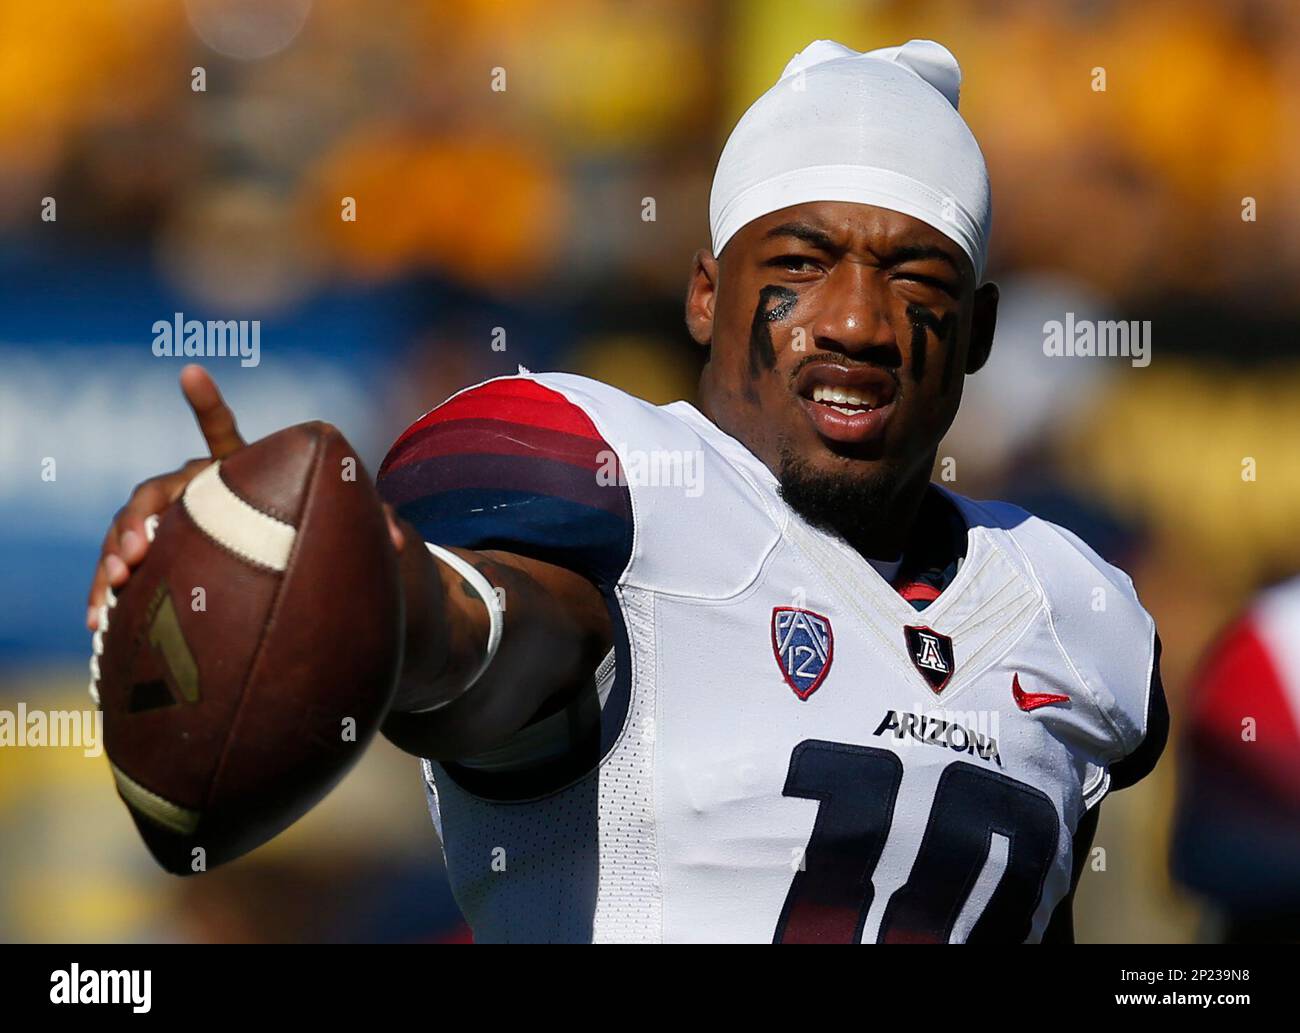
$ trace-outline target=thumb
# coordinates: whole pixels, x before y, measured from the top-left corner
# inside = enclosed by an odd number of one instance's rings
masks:
[[[201,365],[189,364],[181,371],[180,380],[182,391],[194,414],[211,455],[215,458],[220,459],[246,445],[238,431],[233,413],[224,400],[213,378]]]

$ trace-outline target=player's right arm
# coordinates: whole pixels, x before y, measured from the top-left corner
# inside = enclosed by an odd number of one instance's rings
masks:
[[[592,686],[592,676],[612,642],[611,622],[601,594],[587,578],[558,565],[502,551],[450,550],[477,570],[503,601],[501,641],[487,668],[470,684],[488,648],[489,608],[477,590],[461,574],[423,548],[418,530],[406,521],[398,521],[405,539],[415,545],[402,550],[403,585],[407,605],[406,648],[397,697],[382,728],[384,735],[407,753],[445,761],[476,755],[499,746],[535,718],[564,709]]]
[[[538,715],[564,708],[590,683],[592,674],[612,641],[611,621],[600,592],[590,578],[563,565],[501,549],[453,548],[505,601],[501,640],[489,666],[470,684],[486,653],[490,621],[488,604],[458,571],[426,550],[423,531],[385,504],[392,541],[399,554],[405,605],[405,655],[397,696],[382,731],[401,748],[418,756],[452,760],[496,747]],[[139,485],[112,522],[104,540],[88,598],[88,627],[95,629],[108,589],[120,589],[148,553],[147,520],[172,506],[198,472],[244,445],[233,416],[208,373],[191,365],[182,372],[180,383],[209,449],[209,455]],[[423,499],[436,491],[418,486]]]
[[[527,724],[584,701],[569,713],[579,735],[599,712],[593,675],[614,642],[608,595],[631,557],[632,517],[629,490],[620,477],[609,477],[614,453],[583,407],[538,379],[523,375],[495,379],[458,393],[411,424],[389,451],[376,478],[379,495],[393,507],[406,540],[445,548],[469,563],[487,583],[475,586],[423,547],[402,551],[407,600],[417,604],[407,626],[407,662],[397,699],[382,731],[405,751],[439,760],[471,758],[502,745]],[[503,603],[500,645],[480,677],[466,688],[488,645],[488,610],[479,593],[486,588]]]

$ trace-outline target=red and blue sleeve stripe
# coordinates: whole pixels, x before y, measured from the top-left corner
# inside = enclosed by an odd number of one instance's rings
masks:
[[[556,391],[527,378],[501,378],[462,392],[422,417],[401,435],[381,465],[377,482],[380,495],[420,531],[425,540],[446,546],[509,551],[564,566],[605,585],[616,581],[627,564],[632,549],[632,513],[630,497],[612,450],[585,411]]]

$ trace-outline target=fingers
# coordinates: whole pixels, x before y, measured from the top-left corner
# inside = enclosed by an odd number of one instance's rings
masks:
[[[99,621],[99,611],[106,601],[107,590],[109,585],[108,572],[105,562],[101,560],[96,566],[95,573],[90,590],[86,621],[87,630],[94,632],[98,627]]]
[[[88,598],[88,605],[86,622],[88,630],[94,631],[98,627],[101,608],[106,604],[110,588],[119,588],[129,577],[129,567],[119,554],[118,531],[115,525],[110,531],[101,552],[100,559],[96,566]]]
[[[87,600],[87,628],[93,631],[98,625],[98,611],[106,603],[108,590],[119,588],[129,579],[131,569],[139,565],[146,556],[152,533],[150,522],[154,515],[163,511],[176,499],[197,470],[209,464],[207,459],[187,464],[181,471],[144,482],[135,489],[127,503],[116,515],[104,538]]]
[[[127,503],[116,516],[104,539],[87,600],[87,628],[93,631],[99,626],[101,608],[105,605],[110,591],[127,583],[133,567],[138,566],[146,556],[152,535],[150,521],[172,504],[190,481],[210,460],[193,460],[177,472],[145,481],[135,489]],[[243,447],[244,442],[237,429],[233,413],[224,401],[212,377],[200,366],[191,363],[181,371],[180,380],[182,391],[195,416],[212,458],[220,459]]]
[[[212,377],[203,367],[191,363],[181,371],[180,378],[182,390],[193,411],[211,455],[215,458],[223,458],[246,444],[238,432],[233,413],[225,402]]]

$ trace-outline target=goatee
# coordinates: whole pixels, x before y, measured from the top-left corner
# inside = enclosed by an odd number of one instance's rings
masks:
[[[897,495],[896,478],[888,471],[881,471],[873,476],[853,476],[847,471],[842,475],[815,471],[789,448],[782,447],[780,454],[779,490],[782,498],[811,525],[842,538],[858,552],[871,558],[889,560],[897,558],[897,551],[889,544],[898,538],[898,529],[889,526]],[[877,555],[883,550],[893,555]]]

